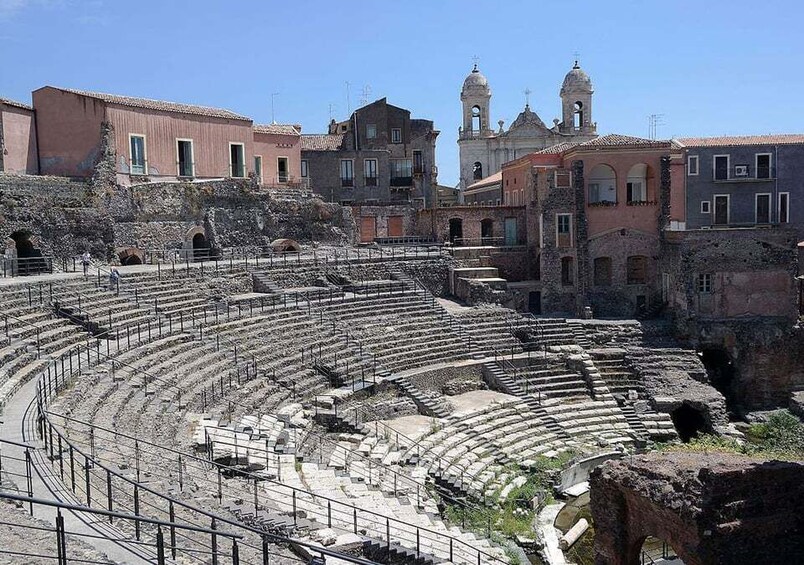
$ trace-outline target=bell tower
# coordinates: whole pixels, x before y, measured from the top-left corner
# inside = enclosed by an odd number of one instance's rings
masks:
[[[596,124],[592,119],[592,106],[593,90],[591,79],[580,67],[576,59],[574,66],[565,77],[560,93],[562,104],[562,122],[560,126],[561,133],[583,135],[596,135]]]
[[[461,190],[490,174],[490,154],[487,139],[494,136],[494,132],[491,127],[490,103],[491,91],[487,79],[479,70],[476,61],[472,70],[464,81],[460,96],[462,104],[462,125],[459,129],[460,179]]]

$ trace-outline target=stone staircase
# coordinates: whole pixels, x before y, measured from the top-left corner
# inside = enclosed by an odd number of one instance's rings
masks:
[[[407,377],[396,375],[386,378],[386,380],[394,384],[402,392],[408,396],[414,402],[421,413],[427,416],[442,418],[449,416],[450,410],[445,406],[443,401],[427,394],[414,385]]]

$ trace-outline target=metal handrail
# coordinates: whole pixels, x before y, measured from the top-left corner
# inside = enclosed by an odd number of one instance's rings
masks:
[[[226,472],[273,484],[281,488],[289,489],[293,494],[298,493],[314,499],[326,501],[329,508],[334,505],[343,507],[352,512],[372,516],[382,522],[388,524],[393,523],[401,531],[411,532],[416,531],[432,535],[437,539],[448,540],[451,548],[453,544],[466,547],[472,554],[483,555],[490,561],[501,562],[499,559],[457,538],[390,517],[311,492],[274,481],[263,476],[247,472],[232,466],[228,466],[204,460],[218,468],[220,473]],[[140,488],[157,496],[170,500],[171,498],[152,489],[141,483],[133,481],[100,463],[91,455],[76,447],[56,429],[57,436],[64,437],[65,442],[76,450],[79,454],[127,482],[135,483]],[[49,397],[49,389],[47,383],[43,383],[40,377],[38,395],[40,399],[38,404],[42,412],[42,416],[50,426],[55,427],[49,418],[50,413],[43,409]],[[128,437],[144,444],[149,445],[193,459],[201,459],[196,456],[179,452],[170,448],[151,443],[146,440],[140,440],[117,431],[109,431],[120,437]],[[227,520],[200,509],[196,509],[186,503],[177,500],[173,502],[222,521]],[[60,415],[53,415],[74,421],[99,429],[104,428],[85,422]]]

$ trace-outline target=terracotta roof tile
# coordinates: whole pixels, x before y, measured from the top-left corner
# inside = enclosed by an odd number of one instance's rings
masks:
[[[34,110],[32,106],[19,102],[13,100],[0,97],[0,104],[19,108],[31,111]]]
[[[551,146],[536,152],[538,154],[559,154],[579,144],[576,142],[568,142],[562,142]]]
[[[470,189],[474,189],[501,183],[502,179],[502,170],[489,176],[474,183],[467,186],[467,190]]]
[[[766,134],[764,135],[728,136],[679,138],[674,140],[684,147],[706,147],[729,146],[766,145],[804,144],[804,134]]]
[[[224,109],[164,101],[116,95],[73,89],[53,87],[62,91],[100,100],[109,104],[137,108],[178,113],[245,121],[250,121],[252,119]]]
[[[253,127],[255,133],[273,134],[280,135],[300,135],[301,129],[301,125],[297,124],[255,124]]]
[[[336,151],[341,149],[344,137],[344,134],[310,134],[301,136],[301,151]]]
[[[582,143],[577,147],[661,147],[669,145],[669,141],[659,140],[655,140],[619,134],[608,134]]]

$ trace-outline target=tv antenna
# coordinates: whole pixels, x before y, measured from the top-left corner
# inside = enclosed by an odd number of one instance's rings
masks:
[[[351,83],[348,81],[345,82],[346,87],[347,107],[347,113],[351,115],[350,89]]]
[[[658,127],[666,124],[663,120],[665,114],[650,114],[648,117],[648,125],[649,129],[648,136],[650,140],[656,140],[657,138]]]
[[[272,124],[276,124],[275,118],[274,107],[274,98],[280,94],[276,92],[273,93],[271,93],[271,122]]]
[[[365,85],[362,90],[361,93],[361,106],[368,104],[370,96],[371,96],[371,86],[369,85]]]

